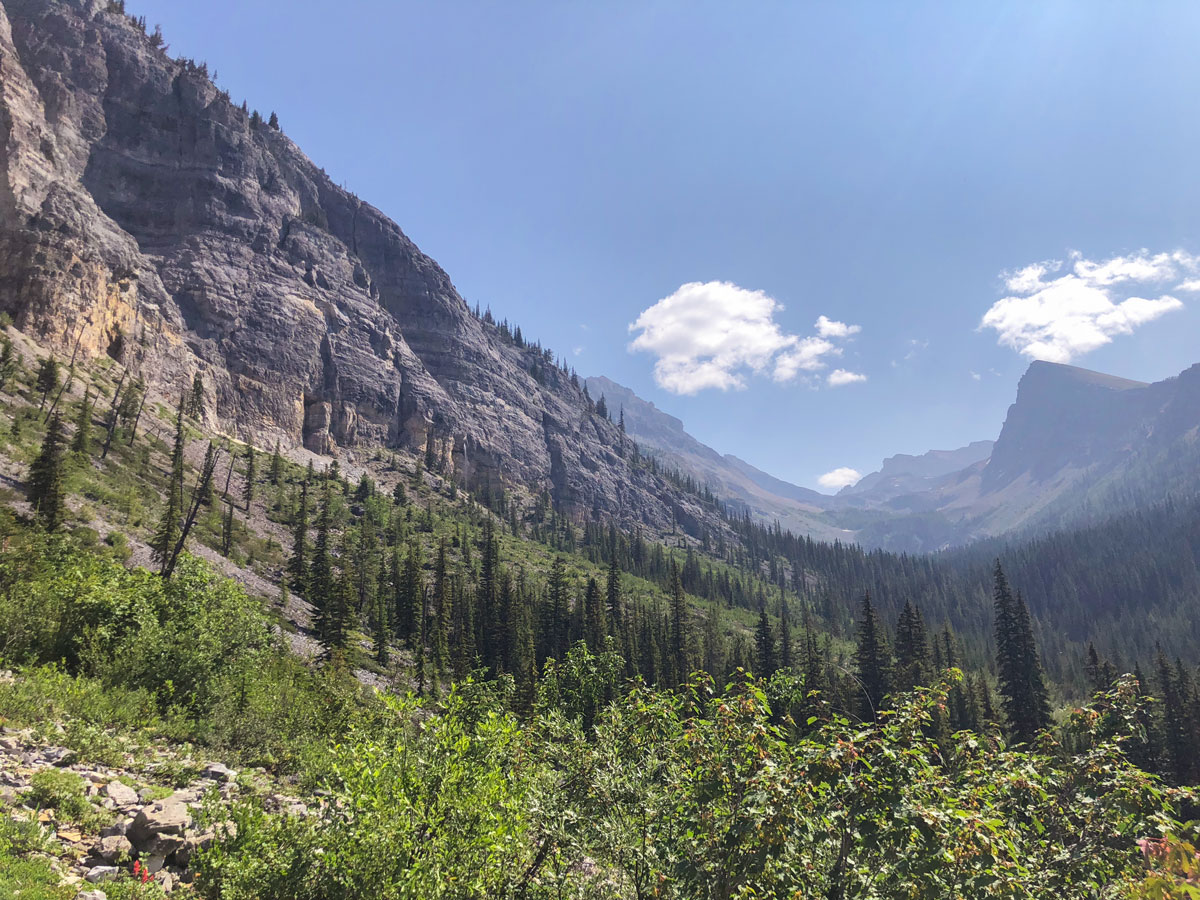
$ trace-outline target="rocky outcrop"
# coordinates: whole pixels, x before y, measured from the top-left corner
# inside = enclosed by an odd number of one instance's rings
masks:
[[[712,517],[661,479],[630,468],[613,423],[590,413],[580,389],[541,347],[521,345],[470,311],[444,271],[379,210],[340,188],[286,137],[217,89],[200,66],[172,59],[126,16],[95,0],[1,0],[0,10],[0,305],[23,329],[67,355],[110,356],[153,381],[164,396],[174,396],[200,372],[206,385],[205,414],[208,424],[269,447],[277,439],[327,455],[363,443],[423,450],[429,438],[466,485],[516,483],[551,492],[559,507],[579,515],[599,514],[665,528],[674,507],[685,506],[686,521]]]

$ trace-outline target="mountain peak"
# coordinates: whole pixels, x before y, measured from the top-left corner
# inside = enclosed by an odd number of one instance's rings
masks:
[[[1083,387],[1093,387],[1119,391],[1146,387],[1147,383],[1111,375],[1080,367],[1040,360],[1036,360],[1030,364],[1020,382],[1019,391],[1027,386],[1042,390],[1051,385],[1071,385]]]

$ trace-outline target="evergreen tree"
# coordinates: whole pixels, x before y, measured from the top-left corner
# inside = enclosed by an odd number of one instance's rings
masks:
[[[39,521],[50,531],[56,530],[64,519],[66,510],[62,452],[63,437],[61,420],[56,414],[49,421],[39,454],[31,464],[28,481],[29,485],[28,495],[29,501],[37,513]]]
[[[865,720],[874,720],[883,707],[884,699],[890,691],[890,661],[886,638],[878,619],[868,592],[863,596],[857,628],[857,644],[855,654],[855,667],[859,685],[858,709],[860,717]]]
[[[586,588],[584,601],[585,627],[586,641],[593,652],[599,652],[604,649],[606,631],[604,611],[604,603],[602,599],[598,583],[594,577],[589,577]]]
[[[183,491],[185,436],[184,425],[184,404],[182,396],[177,411],[175,437],[171,460],[171,469],[167,491],[167,505],[150,545],[155,559],[164,570],[169,563],[180,533],[180,519],[183,514]]]
[[[445,674],[449,651],[448,638],[452,611],[450,591],[446,541],[444,536],[439,544],[433,575],[432,596],[432,630],[431,639],[434,668],[437,676]]]
[[[929,682],[931,671],[930,649],[925,624],[918,607],[907,599],[897,622],[895,647],[896,651],[896,660],[894,689],[899,692],[906,692]]]
[[[679,570],[673,558],[670,563],[669,578],[670,621],[670,646],[674,680],[678,684],[684,683],[690,673],[689,669],[688,648],[690,633],[689,612]]]
[[[57,388],[59,383],[59,365],[53,356],[48,356],[40,363],[36,377],[36,388],[41,394],[41,401],[39,409],[44,409],[49,394]]]
[[[222,554],[227,557],[230,555],[232,549],[234,526],[234,516],[233,503],[231,499],[226,498],[225,509],[222,519]]]
[[[606,582],[606,602],[608,618],[608,623],[612,633],[617,634],[623,629],[624,620],[622,607],[621,588],[621,576],[616,549],[614,544],[610,553],[610,558]]]
[[[91,446],[92,419],[93,409],[89,389],[85,387],[85,392],[81,402],[75,425],[75,432],[72,439],[71,450],[77,457],[85,458],[90,454]]]
[[[0,391],[3,391],[19,370],[19,363],[11,339],[6,335],[0,333]]]
[[[323,493],[321,509],[318,520],[318,533],[307,577],[308,592],[306,596],[315,611],[314,624],[321,641],[326,643],[332,628],[331,609],[335,587],[330,545],[332,510],[331,481],[325,480],[323,484]]]
[[[414,541],[409,544],[402,577],[396,591],[397,614],[396,618],[399,634],[408,646],[412,647],[422,639],[423,630],[422,613],[425,592],[423,580],[419,545]]]
[[[308,476],[301,484],[299,504],[293,527],[293,541],[291,554],[288,564],[288,571],[293,590],[302,596],[306,595],[306,588],[309,572],[307,557],[308,509],[308,493],[312,467],[310,462]],[[230,510],[232,505],[230,500]]]
[[[1018,742],[1031,742],[1050,722],[1049,700],[1033,636],[1031,620],[1026,606],[1019,594],[1014,598],[998,559],[994,568],[994,597],[997,668],[1005,715],[1011,737]]]
[[[271,461],[269,473],[270,483],[277,488],[282,482],[283,478],[283,459],[280,448],[280,441],[277,439]]]
[[[564,558],[556,554],[552,562],[547,584],[547,599],[548,615],[543,632],[547,647],[544,655],[552,657],[560,661],[565,659],[569,643],[569,616]]]
[[[775,639],[769,618],[765,602],[760,605],[758,624],[755,631],[756,674],[763,678],[770,678],[776,670]]]
[[[187,413],[189,417],[198,419],[203,409],[204,391],[205,389],[203,379],[200,373],[196,372],[194,376],[189,400]]]
[[[785,596],[781,595],[779,666],[785,670],[790,670],[793,665],[790,609]]]
[[[246,450],[246,466],[245,479],[243,493],[243,499],[247,511],[249,513],[254,496],[256,477],[256,456],[254,447],[248,444]]]

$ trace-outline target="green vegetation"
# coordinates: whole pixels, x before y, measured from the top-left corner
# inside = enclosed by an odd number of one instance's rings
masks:
[[[17,426],[3,451],[26,466],[57,471],[62,501],[58,520],[0,510],[0,663],[19,673],[0,687],[0,715],[7,724],[66,728],[60,739],[83,758],[119,762],[150,740],[184,742],[312,792],[309,816],[269,812],[252,796],[209,815],[239,825],[199,856],[196,890],[204,898],[447,897],[1151,897],[1186,883],[1195,798],[1176,786],[1195,783],[1200,706],[1192,670],[1160,653],[1150,679],[1116,677],[1121,667],[1091,646],[1079,674],[1099,695],[1088,709],[1065,707],[1044,673],[1035,608],[989,560],[987,603],[959,619],[985,623],[961,635],[944,620],[945,595],[913,593],[893,612],[897,584],[917,584],[915,573],[964,571],[898,558],[806,543],[742,520],[719,534],[653,536],[562,516],[546,496],[455,482],[443,444],[432,430],[421,455],[377,454],[347,481],[336,461],[324,472],[205,439],[194,421],[197,392],[143,420],[144,387],[104,367],[72,372],[82,383],[52,401],[64,412],[38,416],[39,385],[19,368],[0,407]],[[30,797],[68,820],[98,814],[66,773],[46,773]],[[244,579],[291,586],[259,598],[185,549],[223,554]],[[29,848],[0,851],[0,879],[20,861],[24,892],[48,871]],[[163,789],[189,783],[198,772],[180,762],[155,769]],[[131,553],[156,562],[157,573],[125,564]],[[104,441],[77,439],[100,416]],[[854,614],[833,599],[855,584]]]

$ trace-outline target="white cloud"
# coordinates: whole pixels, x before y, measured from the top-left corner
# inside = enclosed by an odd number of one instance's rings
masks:
[[[969,374],[972,380],[977,381],[981,381],[981,375],[977,372],[973,371],[969,371]]]
[[[831,372],[827,377],[827,382],[830,387],[834,387],[867,381],[867,375],[839,368]]]
[[[849,325],[839,321],[832,320],[820,314],[815,325],[818,335],[824,338],[834,337],[839,339],[861,332],[861,327],[857,325]]]
[[[813,373],[827,368],[827,358],[841,355],[841,349],[834,341],[845,340],[862,329],[820,315],[815,326],[818,334],[804,337],[784,332],[773,317],[783,306],[764,292],[747,290],[729,282],[691,282],[642,312],[628,330],[637,333],[629,349],[653,353],[657,358],[654,369],[656,383],[676,394],[693,394],[709,388],[724,390],[745,388],[747,374],[768,375],[778,382],[792,381],[801,373]]]
[[[1064,363],[1110,342],[1116,335],[1131,334],[1135,328],[1184,305],[1164,290],[1200,290],[1200,280],[1178,282],[1183,276],[1200,272],[1200,258],[1183,252],[1150,254],[1145,251],[1094,262],[1074,253],[1065,268],[1062,261],[1039,262],[1004,275],[1004,285],[1011,294],[994,303],[982,318],[980,327],[996,330],[999,344],[1011,347],[1029,358]],[[1158,296],[1149,298],[1134,294],[1147,288]]]
[[[583,353],[585,348],[582,346],[575,346],[573,349],[573,355],[578,356]]]
[[[820,476],[817,480],[820,486],[832,490],[837,490],[856,483],[863,477],[857,470],[847,467],[839,467]]]

